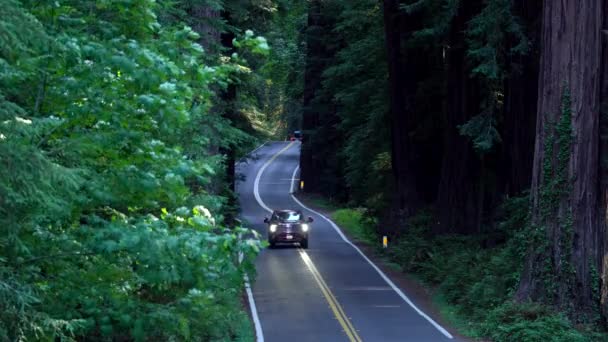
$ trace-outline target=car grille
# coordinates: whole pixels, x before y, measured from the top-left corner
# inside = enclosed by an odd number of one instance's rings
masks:
[[[287,232],[291,232],[296,231],[297,227],[296,225],[288,224],[280,224],[278,228],[279,228],[280,231]]]

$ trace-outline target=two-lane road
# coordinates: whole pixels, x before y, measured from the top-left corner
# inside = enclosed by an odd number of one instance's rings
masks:
[[[298,209],[315,219],[310,231],[309,249],[303,250],[295,246],[263,250],[256,262],[257,274],[252,290],[263,335],[258,341],[436,341],[449,341],[453,336],[424,313],[342,234],[338,228],[325,218],[307,208],[290,194],[298,170],[300,147],[300,142],[272,142],[265,145],[253,153],[254,158],[237,166],[237,171],[246,177],[237,186],[242,211],[241,217],[252,227],[266,237],[264,217],[269,215],[269,209]]]

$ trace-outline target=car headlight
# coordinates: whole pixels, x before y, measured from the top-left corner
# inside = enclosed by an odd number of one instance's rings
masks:
[[[275,231],[276,233],[277,225],[275,224],[271,224],[269,227],[270,232],[274,233]]]
[[[309,228],[308,224],[303,224],[301,225],[301,229],[303,232],[307,232],[309,229]]]

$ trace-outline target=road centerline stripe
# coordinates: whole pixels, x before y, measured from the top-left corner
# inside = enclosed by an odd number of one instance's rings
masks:
[[[331,291],[329,287],[325,282],[309,256],[304,250],[300,249],[299,250],[300,255],[306,265],[309,269],[329,304],[334,314],[342,326],[350,341],[355,342],[362,342],[362,341],[352,324],[346,315],[343,309]]]
[[[307,253],[301,249],[299,249],[301,257],[313,276],[320,288],[322,293],[329,304],[331,309],[347,336],[351,342],[363,342],[339,303],[325,282]],[[281,154],[293,146],[295,142],[292,142],[272,156],[269,160],[265,162],[258,172],[254,182],[254,196],[259,205],[268,212],[272,213],[273,210],[264,203],[259,193],[259,186],[262,175],[268,166]],[[290,191],[294,188],[292,183],[290,186]]]
[[[292,176],[292,183],[290,189],[291,196],[294,201],[304,209],[309,211],[319,216],[329,223],[334,229],[345,243],[349,244],[363,259],[367,261],[386,283],[412,308],[421,316],[425,319],[447,338],[453,340],[453,336],[445,329],[415,305],[390,279],[381,269],[377,266],[355,245],[346,237],[338,226],[331,220],[322,214],[308,207],[295,197],[294,192],[294,186],[297,172],[300,168],[298,164],[294,170]]]

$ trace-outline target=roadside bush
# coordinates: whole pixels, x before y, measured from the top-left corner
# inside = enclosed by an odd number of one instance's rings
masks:
[[[497,234],[502,235],[503,244],[490,248],[482,248],[485,236],[432,236],[430,232],[432,217],[428,212],[422,212],[410,220],[408,230],[400,236],[395,247],[386,252],[393,262],[400,264],[404,271],[414,273],[424,281],[432,285],[437,286],[443,297],[451,304],[456,306],[461,315],[482,319],[487,312],[511,297],[519,278],[519,273],[523,260],[525,242],[519,241],[527,223],[527,197],[509,199],[501,208],[502,219],[498,224]]]
[[[409,224],[408,230],[391,242],[390,248],[380,251],[396,264],[400,265],[404,272],[410,272],[419,274],[423,274],[422,270],[427,266],[429,261],[434,256],[431,251],[433,247],[430,243],[429,232],[428,228],[433,217],[424,212],[422,212],[412,219]]]
[[[374,222],[365,216],[365,211],[362,209],[339,209],[333,213],[332,218],[340,227],[342,227],[356,239],[360,241],[368,243],[372,245],[378,245],[379,238],[374,231]]]
[[[590,340],[585,336],[576,330],[575,330],[566,318],[553,312],[547,308],[537,304],[517,304],[510,301],[506,301],[500,306],[490,312],[482,325],[481,333],[496,342],[509,341],[522,341],[539,342],[543,341],[562,342],[582,342]]]

